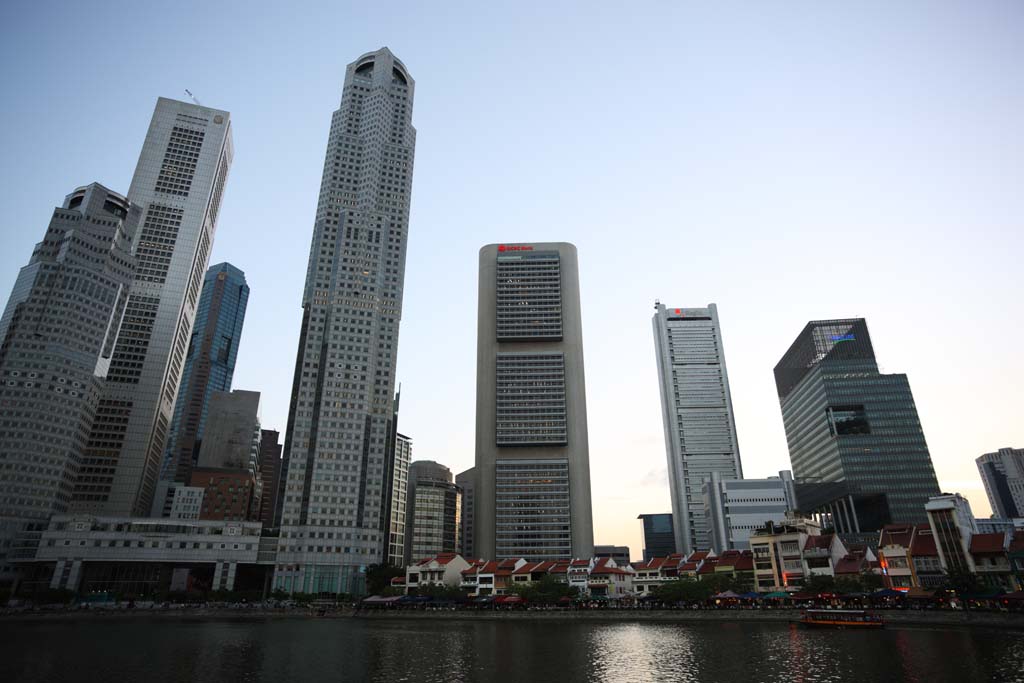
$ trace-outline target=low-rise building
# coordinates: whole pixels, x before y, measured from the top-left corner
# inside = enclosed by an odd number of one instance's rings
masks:
[[[835,577],[835,568],[839,561],[849,553],[838,534],[822,534],[820,535],[809,535],[803,538],[801,553],[805,578],[820,576]]]
[[[910,555],[914,576],[918,586],[928,590],[939,588],[945,584],[946,576],[941,563],[934,535],[929,525],[916,525],[910,550]]]
[[[820,526],[815,520],[803,518],[789,518],[781,524],[770,523],[752,534],[749,541],[754,563],[755,590],[761,592],[773,592],[802,586],[805,580],[805,566],[802,555],[802,550],[808,537],[820,535]],[[820,558],[815,556],[815,566]]]
[[[974,534],[970,540],[969,550],[975,570],[981,583],[990,590],[1004,590],[1010,592],[1014,590],[1016,583],[1013,576],[1007,552],[1012,536],[1009,532],[996,533]]]
[[[915,530],[914,525],[904,524],[890,524],[884,526],[879,535],[878,548],[878,555],[885,587],[892,589],[911,588],[919,585],[915,576],[913,564],[911,560],[911,551]]]
[[[451,588],[459,588],[462,582],[462,572],[472,566],[460,555],[453,553],[442,553],[430,558],[422,560],[406,568],[406,575],[403,585],[407,595],[425,587],[440,586]]]

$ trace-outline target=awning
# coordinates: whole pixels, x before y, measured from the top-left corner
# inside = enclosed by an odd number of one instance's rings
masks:
[[[520,596],[516,595],[502,595],[494,598],[494,604],[520,604],[525,602],[525,599]]]
[[[363,599],[363,604],[395,604],[405,596],[392,596],[386,597],[375,595]]]

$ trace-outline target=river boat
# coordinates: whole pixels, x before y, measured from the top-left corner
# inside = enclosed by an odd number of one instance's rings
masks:
[[[805,611],[800,621],[802,625],[812,628],[842,628],[865,629],[878,629],[884,627],[884,622],[880,616],[864,610],[829,610],[820,609]]]

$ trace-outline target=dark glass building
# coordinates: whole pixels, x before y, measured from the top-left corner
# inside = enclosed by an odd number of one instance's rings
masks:
[[[809,322],[776,366],[774,371],[801,512],[817,515],[824,526],[831,526],[841,533],[862,533],[875,530],[889,522],[926,523],[924,504],[940,491],[906,374],[880,374],[865,319],[820,320]]]
[[[182,373],[181,388],[175,404],[161,475],[161,480],[188,482],[200,448],[211,396],[215,392],[227,392],[231,390],[234,369],[250,290],[243,271],[228,263],[221,263],[210,267],[206,273],[198,305],[195,322]]]
[[[643,521],[644,546],[643,551],[644,563],[655,557],[666,557],[676,552],[675,536],[672,513],[659,513],[655,514],[642,514],[637,517]]]

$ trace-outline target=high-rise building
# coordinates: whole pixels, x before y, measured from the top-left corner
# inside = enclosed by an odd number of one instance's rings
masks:
[[[1024,449],[1002,448],[996,452],[984,454],[975,460],[987,493],[993,516],[1004,518],[1024,518]]]
[[[710,479],[703,485],[702,494],[706,517],[711,527],[711,541],[709,547],[719,554],[727,550],[749,550],[749,537],[754,530],[764,527],[767,522],[781,523],[797,510],[795,489],[791,473],[787,471],[780,471],[779,476],[760,479],[728,480],[713,472]]]
[[[279,440],[279,432],[272,430],[261,430],[259,460],[260,464],[262,493],[260,503],[260,520],[266,528],[277,527],[279,523],[276,512],[278,508],[277,502],[280,494],[282,467],[282,446]]]
[[[824,524],[844,534],[876,531],[889,522],[925,523],[925,502],[940,491],[906,374],[880,374],[865,319],[818,320],[808,323],[775,368],[774,373],[801,511],[817,515]]]
[[[647,562],[654,558],[666,557],[676,552],[675,536],[673,521],[673,515],[669,513],[655,513],[653,514],[640,514],[637,519],[642,520],[644,544],[643,553],[643,561]]]
[[[396,431],[394,443],[392,463],[393,474],[390,487],[391,493],[387,516],[388,524],[388,537],[387,562],[394,566],[406,567],[405,560],[409,510],[410,469],[412,448],[412,439]]]
[[[456,485],[462,490],[462,505],[460,531],[461,547],[459,554],[468,559],[477,557],[475,545],[475,504],[476,482],[476,468],[470,468],[456,475],[455,480]]]
[[[522,557],[531,560],[590,557],[594,551],[577,248],[568,243],[490,244],[480,249],[479,272],[476,433],[475,551],[482,557],[501,559]]]
[[[35,246],[29,263],[21,269],[0,322],[0,583],[12,579],[14,568],[9,562],[15,540],[23,532],[30,536],[45,529],[50,515],[66,513],[85,449],[85,439],[98,404],[103,379],[107,374],[135,264],[130,241],[139,221],[139,211],[122,196],[96,183],[74,190],[54,212],[43,240]]]
[[[83,464],[72,496],[75,511],[117,516],[148,515],[157,482],[205,272],[207,268],[226,179],[233,155],[229,112],[162,98],[158,99],[127,198],[142,210],[141,224],[132,243],[137,265],[119,335],[91,431]]]
[[[166,447],[161,479],[188,482],[200,448],[211,396],[215,391],[224,392],[230,391],[249,293],[244,273],[229,263],[222,263],[208,268],[205,276],[181,380]]]
[[[287,475],[275,587],[290,592],[361,593],[365,590],[364,567],[384,561],[388,540],[383,530],[387,448],[401,313],[415,138],[412,117],[414,82],[406,68],[386,47],[348,64],[339,110],[333,113],[302,303],[303,313],[284,450]]]
[[[236,390],[231,392],[213,392],[209,407],[209,422],[195,468],[191,471],[190,486],[205,488],[199,519],[229,519],[239,521],[255,521],[260,519],[263,488],[260,456],[262,452],[261,440],[262,434],[259,418],[260,392]]]
[[[405,540],[405,565],[443,553],[457,553],[460,543],[459,533],[461,518],[461,490],[453,482],[451,471],[445,466],[432,461],[416,461],[409,466],[409,491]]]
[[[716,305],[712,303],[705,308],[668,308],[656,302],[653,323],[674,523],[676,551],[686,554],[711,546],[711,529],[705,513],[701,490],[713,473],[732,480],[743,478],[721,331]]]

